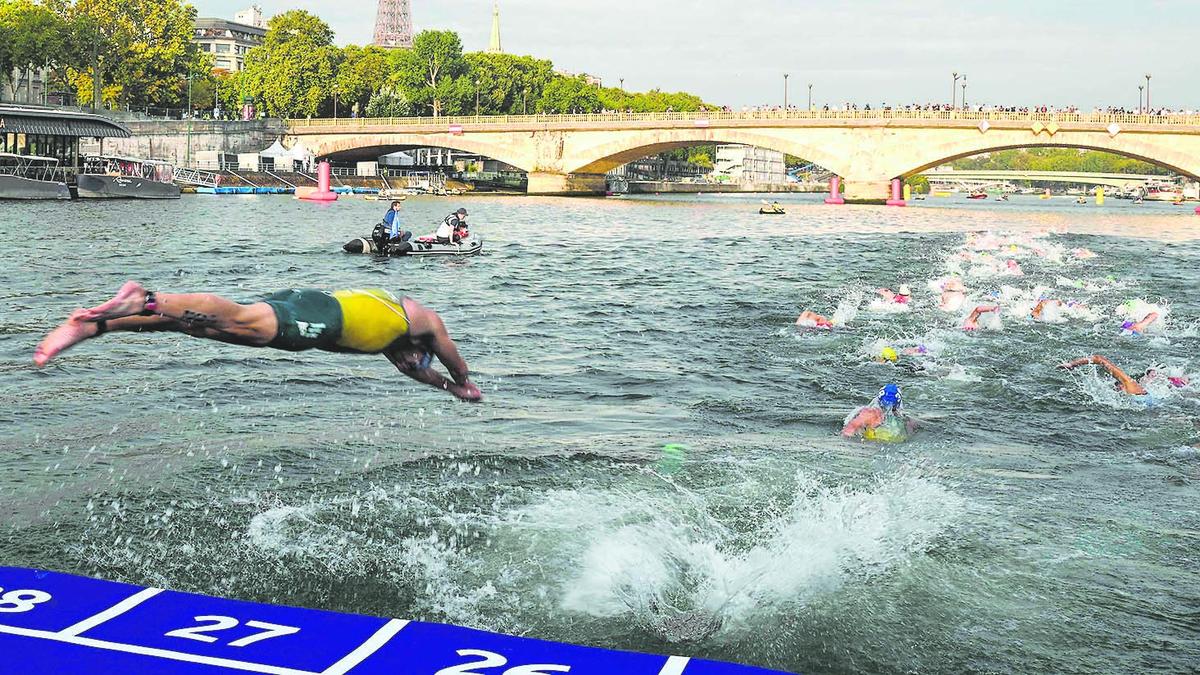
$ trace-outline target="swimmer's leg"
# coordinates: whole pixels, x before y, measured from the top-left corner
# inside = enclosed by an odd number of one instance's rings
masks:
[[[78,310],[44,339],[35,352],[34,361],[40,367],[63,351],[85,340],[96,337],[103,332],[122,331],[170,331],[247,346],[265,346],[277,336],[278,322],[271,306],[265,303],[243,305],[212,294],[157,294],[155,316],[138,316],[145,306],[146,291],[139,283],[127,282],[112,300],[95,308]]]

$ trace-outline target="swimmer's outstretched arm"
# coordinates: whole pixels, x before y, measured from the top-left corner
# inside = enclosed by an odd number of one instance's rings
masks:
[[[856,414],[850,421],[846,423],[840,434],[848,439],[857,435],[867,428],[877,426],[883,422],[883,418],[882,411],[874,407],[865,407]]]
[[[410,336],[415,342],[429,345],[432,352],[445,367],[453,379],[452,383],[428,368],[421,370],[407,370],[390,355],[388,357],[402,372],[416,380],[448,391],[462,400],[475,401],[482,399],[482,395],[478,387],[470,381],[468,365],[458,351],[456,345],[449,335],[441,318],[436,313],[410,298],[404,298],[403,303],[410,322]]]
[[[981,305],[976,307],[965,321],[963,327],[967,329],[973,329],[977,328],[977,323],[982,314],[992,312],[998,312],[1000,308],[998,305]]]
[[[1106,369],[1117,381],[1121,389],[1126,393],[1132,395],[1143,395],[1147,393],[1143,386],[1106,358],[1100,355],[1092,355],[1061,364],[1059,367],[1068,370],[1085,365],[1097,365]]]
[[[1142,320],[1135,323],[1130,327],[1130,331],[1140,333],[1145,332],[1146,328],[1153,323],[1159,318],[1159,314],[1156,312],[1149,312]]]

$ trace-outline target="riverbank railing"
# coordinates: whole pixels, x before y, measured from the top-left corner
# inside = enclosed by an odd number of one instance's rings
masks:
[[[577,114],[497,115],[420,117],[348,118],[312,118],[287,120],[289,128],[320,127],[419,126],[553,125],[579,123],[669,123],[692,122],[702,126],[707,123],[733,121],[855,121],[886,120],[994,122],[1001,121],[1013,122],[1072,123],[1107,125],[1111,124],[1180,127],[1200,127],[1200,114],[1142,114],[1091,112],[1043,112],[879,109],[839,111],[815,110],[771,110],[632,113],[616,112]]]

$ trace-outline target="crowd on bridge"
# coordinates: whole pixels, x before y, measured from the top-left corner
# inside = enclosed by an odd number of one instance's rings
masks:
[[[849,101],[839,105],[824,104],[818,109],[823,112],[844,112],[897,111],[909,113],[928,112],[934,113],[951,112],[1035,114],[1094,114],[1163,116],[1200,114],[1200,110],[1186,109],[1157,108],[1143,111],[1118,106],[1096,107],[1089,112],[1075,106],[1051,106],[1047,105],[1023,106],[1012,106],[990,105],[967,106],[938,103],[916,103],[894,106],[885,102],[874,107],[869,103],[861,105]],[[762,105],[758,106],[742,106],[741,113],[764,113],[803,112],[807,110],[803,107],[797,106]],[[726,112],[733,111],[727,106],[721,109]]]

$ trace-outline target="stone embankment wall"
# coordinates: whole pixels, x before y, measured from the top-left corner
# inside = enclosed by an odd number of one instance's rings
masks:
[[[85,154],[102,154],[171,161],[179,166],[186,166],[189,154],[194,159],[197,153],[203,151],[217,151],[229,153],[243,153],[258,152],[267,148],[285,133],[284,121],[277,119],[247,121],[163,120],[123,122],[133,133],[131,138],[88,139],[81,140],[81,152]]]

